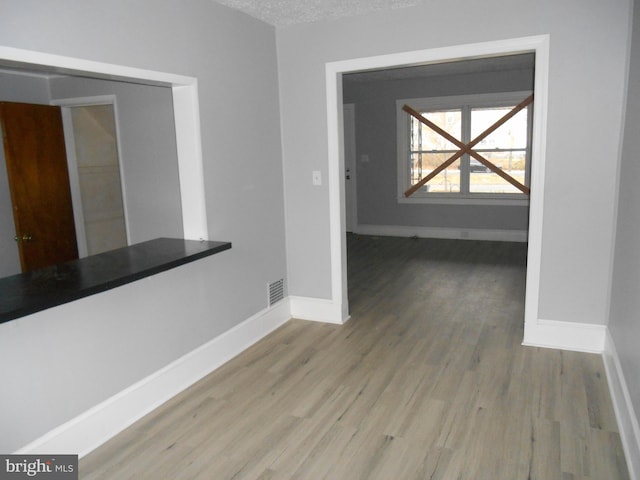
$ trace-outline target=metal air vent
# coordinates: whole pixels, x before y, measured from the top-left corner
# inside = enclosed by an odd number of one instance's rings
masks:
[[[273,305],[284,298],[284,279],[280,279],[268,285],[269,306]]]

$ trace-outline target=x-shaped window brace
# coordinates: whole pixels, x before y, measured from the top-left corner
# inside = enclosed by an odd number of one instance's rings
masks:
[[[533,93],[484,131],[473,140],[466,145],[435,124],[424,117],[418,112],[405,104],[403,110],[457,146],[460,150],[445,161],[425,177],[423,178],[404,193],[405,197],[409,197],[429,181],[454,162],[463,155],[467,153],[477,160],[492,171],[527,195],[530,195],[530,189],[508,174],[478,153],[472,148],[505,123],[523,109],[533,102]]]

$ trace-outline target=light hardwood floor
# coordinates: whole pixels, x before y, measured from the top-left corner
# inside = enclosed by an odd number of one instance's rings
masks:
[[[521,346],[526,252],[525,244],[349,236],[348,248],[351,320],[342,326],[292,320],[80,461],[81,479],[311,479],[352,480],[357,479],[618,480],[628,476],[600,356]]]

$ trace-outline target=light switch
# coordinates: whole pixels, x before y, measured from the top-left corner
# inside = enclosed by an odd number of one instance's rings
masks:
[[[321,172],[319,171],[313,171],[312,174],[312,182],[314,186],[321,186],[322,184],[322,179]]]

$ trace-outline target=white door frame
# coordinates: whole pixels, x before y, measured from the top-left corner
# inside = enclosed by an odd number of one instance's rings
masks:
[[[549,61],[549,35],[535,36],[407,52],[326,63],[325,67],[327,106],[329,203],[331,276],[331,299],[336,311],[341,311],[341,318],[331,319],[335,322],[345,322],[349,316],[346,271],[344,156],[344,142],[342,132],[342,74],[374,69],[420,65],[471,58],[535,52],[534,116],[532,142],[532,168],[528,242],[528,261],[525,302],[525,329],[536,325],[538,318],[538,308],[542,239],[548,93]]]
[[[345,225],[346,231],[355,232],[358,224],[357,211],[357,171],[356,148],[355,115],[355,104],[343,104],[344,149],[345,155],[345,170],[343,178],[345,179]],[[349,181],[346,180],[349,175]]]
[[[126,193],[125,189],[121,151],[117,104],[116,95],[102,95],[94,96],[51,100],[51,104],[61,106],[64,131],[70,182],[74,211],[79,258],[83,258],[88,255],[88,249],[85,230],[83,206],[81,197],[77,161],[74,130],[71,117],[71,108],[104,105],[111,105],[113,109],[114,121],[116,136],[116,152],[120,176],[120,182],[124,214],[125,228],[127,244],[131,244],[129,222]]]

